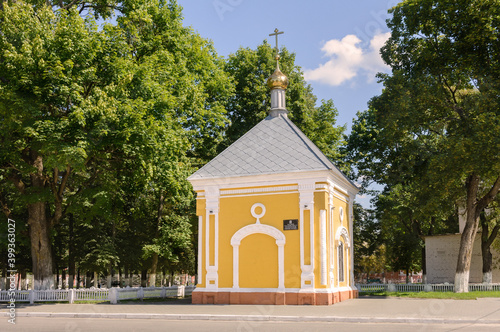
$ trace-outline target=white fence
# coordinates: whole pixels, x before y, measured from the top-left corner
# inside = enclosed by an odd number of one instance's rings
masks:
[[[421,292],[421,291],[428,292],[454,292],[454,284],[355,284],[360,293],[373,292]],[[469,284],[469,291],[500,291],[500,284]]]
[[[16,290],[14,298],[16,302],[28,302],[32,304],[36,302],[66,302],[73,303],[76,301],[108,301],[115,304],[122,300],[138,299],[140,300],[154,298],[174,298],[190,296],[195,288],[195,286],[172,286],[174,287],[148,288],[121,288],[99,289],[77,289],[33,291],[35,290]],[[13,291],[0,291],[0,302],[10,302],[12,297],[8,295]]]

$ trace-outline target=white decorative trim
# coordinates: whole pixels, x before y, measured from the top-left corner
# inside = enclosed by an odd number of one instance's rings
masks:
[[[284,290],[284,246],[286,242],[286,238],[284,234],[276,228],[268,225],[255,223],[255,224],[247,225],[235,232],[231,239],[231,244],[233,247],[233,289],[239,289],[239,247],[243,238],[253,234],[264,234],[272,237],[276,240],[276,244],[278,247],[278,290]]]
[[[350,239],[348,231],[345,227],[342,226],[337,229],[337,230],[335,238],[336,241],[339,241],[341,236],[344,238],[344,241],[347,247],[349,248],[351,245]]]
[[[344,211],[342,206],[340,206],[339,209],[340,225],[343,226],[344,215]]]
[[[259,224],[260,224],[260,218],[261,218],[265,215],[266,211],[266,210],[265,206],[261,203],[256,203],[252,205],[251,209],[251,213],[254,218],[256,218],[256,223]],[[263,210],[262,211],[259,215],[255,211],[255,209],[259,207]]]
[[[332,194],[330,192],[329,205],[329,233],[328,231],[329,239],[329,269],[330,287],[334,287],[334,274],[335,258],[334,235],[334,226],[333,217],[334,213],[333,198]]]
[[[198,278],[197,283],[200,284],[202,283],[202,270],[203,250],[203,218],[202,216],[198,216],[198,258],[197,275],[198,273],[197,280]]]
[[[268,187],[253,188],[241,189],[232,190],[230,189],[221,190],[221,195],[232,195],[245,194],[262,193],[266,193],[284,191],[297,191],[299,186],[295,185],[290,185],[290,186]]]
[[[206,287],[209,289],[216,289],[218,286],[218,253],[219,231],[218,227],[219,211],[219,189],[216,187],[209,187],[205,189],[206,195],[206,226],[205,231],[206,235],[205,239],[206,243],[205,244],[206,268],[207,272],[206,277]],[[210,265],[210,215],[214,215],[214,221],[213,225],[214,231],[214,237],[213,241],[214,245],[214,265]]]
[[[338,170],[319,170],[317,171],[303,171],[268,174],[251,174],[244,176],[209,178],[192,178],[191,175],[188,179],[193,186],[195,191],[203,190],[206,186],[210,186],[214,184],[218,184],[225,189],[246,187],[251,186],[264,186],[287,185],[291,183],[296,183],[304,181],[309,181],[313,183],[320,182],[326,182],[335,184],[335,188],[342,192],[347,192],[344,188],[348,188],[352,192],[356,193],[360,190],[355,186]]]
[[[353,208],[353,202],[356,195],[355,193],[349,192],[349,196],[353,199],[350,200],[352,201],[348,206],[348,212],[347,219],[349,222],[349,226],[348,224],[349,230],[349,234],[353,234],[354,215]],[[350,285],[354,285],[354,270],[353,272],[354,263],[353,250],[351,250],[350,255],[350,261],[351,265],[350,265],[352,268],[350,272],[350,279],[349,281]],[[353,249],[354,247],[353,238],[351,238],[351,245]]]
[[[303,182],[299,182],[299,202],[300,214],[299,218],[300,226],[300,260],[302,273],[301,274],[301,289],[307,289],[314,288],[315,281],[314,272],[314,195],[315,183]],[[305,262],[305,248],[304,229],[305,223],[304,214],[305,210],[309,210],[309,231],[310,237],[309,260],[310,264],[306,265]],[[305,283],[309,281],[309,285]]]
[[[327,285],[327,271],[328,273],[327,264],[327,237],[326,226],[327,228],[326,221],[326,210],[320,210],[319,216],[320,220],[320,273],[321,285]]]
[[[246,197],[261,196],[265,195],[267,196],[274,195],[293,194],[298,194],[298,192],[296,191],[281,191],[283,192],[278,192],[260,193],[250,194],[232,195],[227,195],[221,196],[221,199],[239,197]]]
[[[337,264],[337,272],[338,270],[337,277],[337,286],[339,286],[340,282],[345,282],[345,271],[344,266],[341,267],[341,262],[342,260],[342,265],[343,265],[344,265],[345,259],[344,244],[340,241],[338,242],[337,251],[337,257],[338,255]],[[342,255],[342,259],[340,259],[340,255]]]

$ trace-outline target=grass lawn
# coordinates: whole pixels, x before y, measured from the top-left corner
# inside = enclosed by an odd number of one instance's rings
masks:
[[[443,299],[450,299],[467,300],[471,300],[479,298],[496,297],[500,298],[500,291],[475,291],[473,292],[464,293],[444,292],[366,292],[360,293],[360,297],[368,296],[383,297],[391,297],[414,298],[420,298]]]

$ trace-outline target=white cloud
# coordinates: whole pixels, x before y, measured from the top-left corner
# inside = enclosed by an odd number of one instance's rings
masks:
[[[375,35],[370,42],[368,47],[364,49],[360,46],[361,41],[356,35],[347,35],[341,40],[334,39],[327,41],[321,49],[325,54],[325,56],[330,58],[326,63],[320,64],[318,68],[310,70],[305,70],[305,79],[311,81],[318,81],[330,85],[337,86],[358,76],[362,75],[366,77],[368,82],[372,82],[375,78],[376,72],[385,71],[388,69],[381,58],[379,51],[391,34],[388,32]]]

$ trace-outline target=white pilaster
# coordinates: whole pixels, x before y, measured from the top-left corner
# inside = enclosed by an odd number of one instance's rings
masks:
[[[218,288],[218,234],[219,236],[218,228],[219,206],[219,189],[215,187],[210,187],[205,190],[206,194],[206,227],[205,231],[206,235],[206,242],[205,246],[206,250],[206,268],[207,272],[206,279],[206,289],[214,289]],[[214,215],[214,222],[213,226],[214,232],[214,237],[213,241],[214,249],[214,257],[213,266],[210,262],[210,229],[211,231],[210,219],[210,215]]]
[[[203,216],[199,216],[198,219],[198,258],[197,275],[198,273],[197,279],[197,283],[200,284],[202,283],[202,271],[203,251]]]
[[[326,227],[327,229],[326,220],[326,210],[321,210],[319,215],[320,219],[320,273],[321,285],[327,285],[327,274],[328,270],[327,263],[327,236]]]
[[[307,182],[305,183],[299,183],[299,193],[300,215],[300,243],[301,265],[301,289],[314,288],[314,215],[314,198],[315,182]],[[304,211],[309,210],[310,217],[308,222],[309,224],[310,235],[309,264],[305,265],[305,258],[304,225],[307,222],[304,218]]]
[[[354,249],[354,242],[353,244],[354,238],[353,233],[354,215],[353,211],[354,197],[357,195],[349,191],[348,210],[348,212],[347,219],[349,223],[349,235],[350,243],[349,247],[353,249],[349,250],[350,260],[349,274],[350,278],[349,282],[349,286],[354,287],[354,252],[353,247]]]

